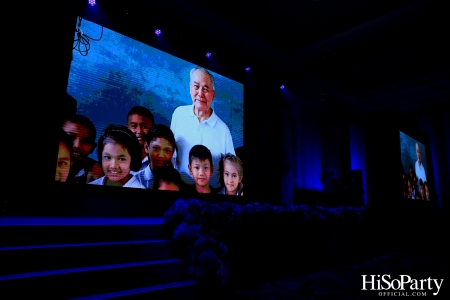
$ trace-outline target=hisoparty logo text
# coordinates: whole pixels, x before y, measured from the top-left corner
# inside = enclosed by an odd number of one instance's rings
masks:
[[[397,292],[379,292],[380,296],[386,295],[395,296],[419,296],[421,295],[426,296],[426,291],[430,291],[435,297],[439,293],[444,279],[431,279],[430,277],[426,279],[414,279],[407,275],[399,275],[399,279],[392,279],[388,273],[383,275],[362,275],[363,283],[362,290],[375,290],[382,291],[389,290]],[[417,291],[425,291],[419,293]]]

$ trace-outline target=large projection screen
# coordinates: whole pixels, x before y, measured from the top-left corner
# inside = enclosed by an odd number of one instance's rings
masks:
[[[80,18],[79,26],[84,36],[91,37],[88,45],[78,42],[74,43],[73,57],[68,78],[67,93],[77,101],[77,113],[86,116],[94,123],[97,132],[96,141],[109,124],[118,124],[127,125],[127,112],[136,105],[147,107],[154,115],[155,123],[170,126],[173,112],[177,107],[192,104],[189,86],[189,71],[197,65],[177,57],[88,20]],[[234,149],[243,148],[244,144],[243,124],[244,120],[244,85],[211,70],[207,70],[214,76],[215,84],[215,97],[211,107],[219,117],[228,127],[231,133]],[[98,161],[97,150],[88,156]]]

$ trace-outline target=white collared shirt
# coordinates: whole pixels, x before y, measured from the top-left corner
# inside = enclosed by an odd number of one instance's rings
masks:
[[[174,166],[180,173],[182,179],[185,183],[192,184],[195,182],[190,174],[188,167],[189,161],[189,151],[195,145],[200,144],[205,146],[211,151],[214,169],[210,179],[210,185],[215,188],[219,187],[219,165],[221,154],[231,153],[235,155],[235,151],[232,138],[231,133],[227,125],[215,114],[214,110],[208,119],[200,123],[197,117],[194,113],[194,104],[189,105],[180,106],[175,109],[173,113],[170,128],[174,134],[178,149],[178,153],[174,153],[174,157],[178,156],[179,163]]]

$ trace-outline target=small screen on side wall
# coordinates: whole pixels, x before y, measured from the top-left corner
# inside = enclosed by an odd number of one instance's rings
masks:
[[[431,199],[430,193],[431,189],[430,183],[427,178],[429,178],[428,174],[426,156],[426,149],[424,144],[401,131],[400,132],[400,147],[402,167],[403,171],[402,175],[403,191],[403,197],[410,199],[430,201]]]

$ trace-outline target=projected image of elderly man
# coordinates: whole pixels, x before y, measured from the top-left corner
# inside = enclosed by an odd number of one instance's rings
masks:
[[[208,70],[199,67],[195,67],[190,70],[190,80],[189,85],[192,104],[177,107],[173,112],[170,127],[175,135],[178,151],[175,155],[178,161],[176,167],[180,174],[184,183],[193,184],[194,181],[189,171],[189,151],[195,145],[200,144],[206,146],[211,152],[213,160],[214,171],[210,179],[210,185],[215,188],[219,188],[219,163],[221,158],[221,154],[226,153],[235,154],[231,133],[228,127],[219,117],[211,106],[213,102],[216,93],[215,90],[214,78]]]
[[[415,164],[415,171],[417,178],[417,182],[419,183],[421,179],[422,181],[423,182],[427,182],[425,170],[422,160],[421,155],[421,151],[420,144],[418,143],[416,143],[416,150],[417,160]]]

